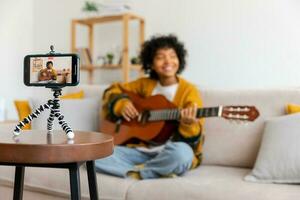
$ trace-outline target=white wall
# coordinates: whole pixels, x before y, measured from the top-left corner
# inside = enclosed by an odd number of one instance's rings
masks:
[[[146,38],[158,33],[175,33],[185,43],[189,52],[188,67],[182,76],[199,85],[215,88],[255,88],[293,86],[299,86],[298,80],[300,76],[298,69],[300,62],[300,2],[295,0],[174,0],[114,0],[114,2],[125,2],[131,6],[134,12],[145,17],[146,23]],[[23,89],[22,80],[21,62],[23,55],[29,52],[43,53],[49,51],[49,45],[54,44],[57,51],[64,52],[70,51],[70,25],[71,19],[85,17],[81,10],[84,0],[73,1],[69,0],[44,0],[18,1],[0,0],[0,33],[2,69],[10,67],[8,71],[4,71],[6,77],[1,80],[1,94],[5,94],[10,99],[20,96],[16,91],[7,90],[3,85],[9,85],[16,90]],[[110,25],[104,25],[96,28],[95,39],[95,48],[97,56],[119,45],[121,39],[121,25],[117,23]],[[121,78],[120,72],[114,72],[97,73],[97,84]],[[131,55],[135,55],[137,50],[137,24],[132,23],[130,28],[132,35],[131,39],[133,48]],[[79,28],[78,33],[78,44],[83,47],[87,42],[84,28]],[[82,83],[86,82],[86,75],[82,72]],[[6,33],[3,37],[4,29]]]
[[[133,11],[145,17],[146,21],[146,38],[158,33],[175,33],[186,45],[189,52],[188,67],[183,76],[200,85],[217,88],[247,88],[289,86],[298,86],[298,66],[300,62],[299,50],[300,44],[300,2],[295,0],[209,0],[150,0],[130,0],[124,1],[120,0],[116,2],[126,2],[132,7]],[[34,46],[36,51],[45,51],[52,42],[61,50],[67,52],[70,48],[70,19],[83,16],[80,10],[82,6],[82,1],[74,1],[44,0],[35,2],[35,37]],[[121,24],[98,26],[95,35],[96,40],[95,44],[96,54],[102,54],[118,45],[121,41]],[[87,43],[84,30],[79,28],[78,33],[80,35],[78,43],[83,46]],[[137,27],[134,23],[131,28],[133,46],[136,47]],[[99,83],[111,80],[110,72],[105,72],[105,76],[97,75]],[[51,21],[49,16],[44,14],[46,8],[55,12]],[[119,78],[114,71],[114,78]],[[131,54],[136,55],[135,48]],[[84,72],[81,79],[85,81]]]
[[[211,0],[184,0],[162,1],[158,0],[146,1],[136,1],[132,0],[135,9],[146,17],[147,27],[146,32],[148,36],[154,33],[161,32],[165,33],[172,32],[177,34],[186,43],[189,53],[188,65],[189,67],[183,75],[190,80],[199,84],[219,88],[248,88],[282,86],[299,86],[300,45],[300,2],[293,0]]]
[[[30,89],[23,85],[23,58],[25,54],[32,51],[33,47],[33,0],[22,1],[24,0],[0,0],[0,67],[1,71],[0,86],[0,98],[4,98],[6,102],[7,119],[16,119],[16,113],[12,101],[15,99],[22,99],[27,98]]]

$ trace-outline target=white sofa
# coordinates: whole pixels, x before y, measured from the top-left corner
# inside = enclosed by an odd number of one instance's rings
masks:
[[[287,103],[296,103],[300,101],[300,90],[291,88],[285,89],[234,90],[214,90],[202,88],[201,93],[205,106],[228,105],[254,105],[260,110],[260,117],[253,123],[243,124],[231,123],[221,118],[207,118],[205,124],[205,130],[206,138],[204,148],[204,157],[203,164],[196,169],[190,171],[181,177],[139,181],[119,178],[98,173],[97,176],[100,199],[109,200],[139,200],[168,199],[181,199],[222,200],[226,199],[231,200],[282,200],[299,199],[300,195],[300,186],[289,184],[265,184],[248,182],[244,181],[244,177],[250,172],[254,165],[260,145],[265,120],[274,116],[279,116],[284,114],[284,108]],[[63,169],[35,168],[26,168],[25,177],[25,184],[24,199],[32,200],[37,199],[69,199],[69,180],[68,171]],[[14,177],[14,167],[0,166],[0,199],[12,199],[12,188]],[[104,88],[99,86],[78,86],[80,87],[67,90],[75,90],[84,89],[86,98],[100,98]],[[85,167],[81,167],[81,185],[82,199],[89,199],[86,171]],[[0,138],[1,132],[9,129],[9,125],[4,126],[0,127]]]

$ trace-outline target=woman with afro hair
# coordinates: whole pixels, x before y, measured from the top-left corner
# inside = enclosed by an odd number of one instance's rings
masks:
[[[158,94],[165,96],[166,98],[180,109],[180,120],[176,124],[176,130],[172,135],[164,144],[154,145],[151,141],[147,143],[138,140],[129,144],[119,145],[115,147],[113,155],[103,159],[96,160],[95,165],[98,172],[105,173],[121,177],[129,177],[137,179],[150,179],[162,177],[174,177],[182,175],[187,171],[200,165],[202,158],[202,147],[204,139],[202,132],[202,125],[203,121],[196,118],[196,110],[203,105],[199,93],[195,86],[178,75],[184,70],[186,63],[186,58],[187,52],[183,43],[178,40],[176,36],[172,35],[159,35],[153,37],[144,43],[140,55],[140,59],[143,69],[149,76],[127,83],[118,83],[114,84],[106,90],[103,96],[104,104],[102,114],[104,118],[117,119],[123,119],[129,121],[138,117],[139,113],[135,107],[133,102],[123,93],[124,90],[133,92],[143,97],[147,97]]]

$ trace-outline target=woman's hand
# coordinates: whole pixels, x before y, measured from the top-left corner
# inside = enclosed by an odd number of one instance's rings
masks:
[[[185,108],[180,110],[181,115],[180,122],[187,125],[190,125],[197,122],[198,121],[196,117],[197,111],[197,105],[195,104],[191,107]]]
[[[130,121],[132,119],[133,119],[139,115],[138,111],[137,110],[134,106],[130,100],[128,103],[126,103],[121,112],[121,114],[125,120]]]

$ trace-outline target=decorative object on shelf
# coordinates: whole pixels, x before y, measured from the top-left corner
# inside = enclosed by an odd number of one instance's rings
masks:
[[[114,56],[114,54],[110,52],[106,54],[107,62],[107,64],[113,64]]]
[[[101,14],[102,16],[105,15],[114,15],[128,12],[131,10],[130,6],[124,4],[116,3],[117,2],[108,3],[102,4],[104,3],[98,3],[95,1],[85,1],[83,6],[82,11],[89,15],[87,16],[90,17],[96,16]]]
[[[97,65],[101,65],[99,66],[106,64],[107,64],[106,56],[100,55],[97,57],[96,64]]]
[[[140,61],[138,57],[132,57],[131,60],[131,64],[140,64]]]
[[[114,63],[120,65],[123,63],[119,61],[123,60],[122,59],[122,48],[120,44],[118,45],[114,44],[113,46],[112,44],[111,51],[114,55]]]
[[[93,62],[90,50],[87,48],[78,48],[77,53],[80,57],[81,65],[92,65]]]
[[[99,10],[102,12],[99,14],[104,15],[110,15],[119,14],[123,13],[130,12],[131,9],[130,6],[124,4],[116,3],[111,3],[107,4],[99,4]]]

